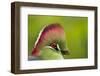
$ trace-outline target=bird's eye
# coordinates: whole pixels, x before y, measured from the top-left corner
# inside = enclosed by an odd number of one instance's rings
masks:
[[[56,50],[59,51],[60,49],[58,44],[56,43],[51,43],[50,46]]]

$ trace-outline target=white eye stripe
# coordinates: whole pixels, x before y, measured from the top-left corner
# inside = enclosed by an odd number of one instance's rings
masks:
[[[49,46],[45,46],[45,48],[49,48],[54,49],[53,47]],[[61,50],[58,44],[57,45],[58,50]]]
[[[61,50],[58,44],[57,43],[57,47],[60,51]]]
[[[45,48],[49,48],[54,49],[50,46],[45,46]]]

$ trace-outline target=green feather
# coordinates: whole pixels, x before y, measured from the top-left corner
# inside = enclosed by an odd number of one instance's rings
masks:
[[[51,48],[43,47],[45,48],[41,49],[40,55],[40,59],[47,60],[51,60],[60,59],[64,59],[60,51],[56,51],[55,49]]]

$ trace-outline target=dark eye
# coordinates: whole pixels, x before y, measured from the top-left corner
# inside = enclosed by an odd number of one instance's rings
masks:
[[[59,49],[58,44],[54,43],[51,43],[50,46],[56,50],[59,51]]]

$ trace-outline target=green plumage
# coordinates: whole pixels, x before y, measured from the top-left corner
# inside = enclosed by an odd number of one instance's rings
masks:
[[[63,56],[62,56],[60,51],[56,51],[56,50],[52,48],[48,48],[44,47],[46,48],[41,49],[40,56],[39,58],[45,60],[51,60],[60,59],[64,59]]]

